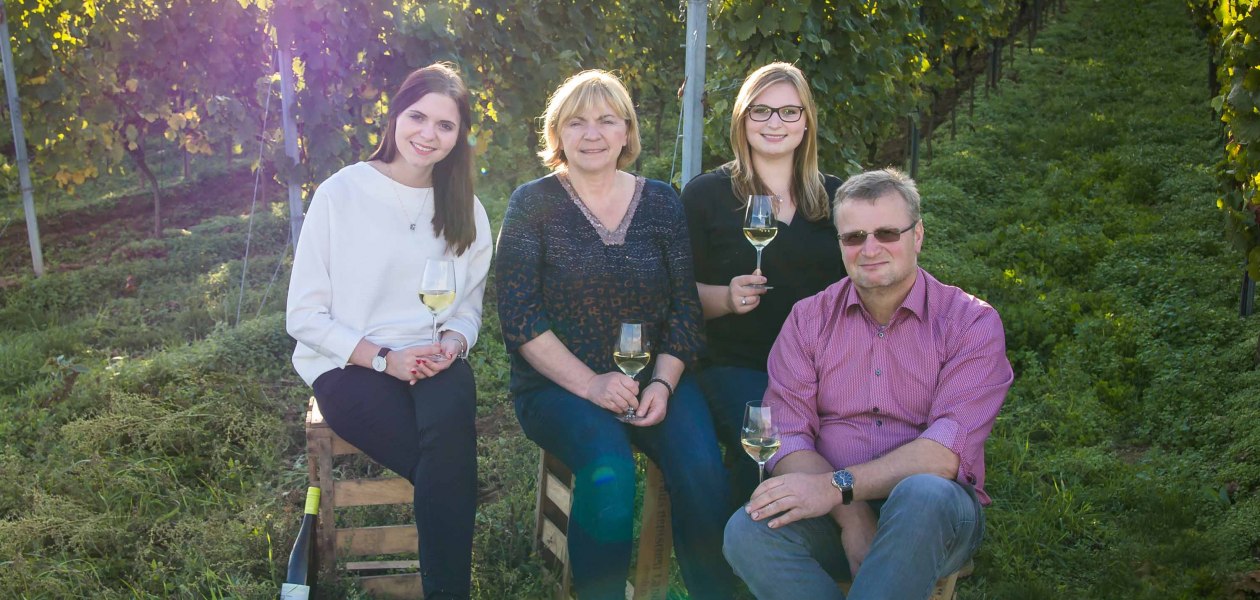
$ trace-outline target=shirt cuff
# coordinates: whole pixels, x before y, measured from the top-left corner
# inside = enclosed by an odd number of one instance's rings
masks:
[[[965,476],[968,472],[968,467],[965,463],[965,456],[963,447],[964,433],[958,422],[949,418],[938,418],[927,429],[920,434],[919,438],[933,441],[943,446],[956,454],[959,458],[959,472],[956,476],[957,480],[966,482]]]
[[[794,452],[802,450],[815,450],[815,445],[812,439],[805,436],[782,436],[780,449],[766,464],[766,471],[773,471],[774,466],[785,457]]]
[[[334,327],[328,331],[328,334],[315,349],[320,353],[328,357],[343,367],[348,366],[354,350],[363,338],[362,334],[340,327]]]

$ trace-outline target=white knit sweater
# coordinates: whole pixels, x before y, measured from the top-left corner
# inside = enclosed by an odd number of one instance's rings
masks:
[[[455,261],[457,296],[452,306],[438,315],[438,331],[452,330],[461,333],[473,348],[481,325],[482,303],[492,250],[491,230],[484,207],[475,199],[476,241],[459,257],[447,252],[445,240],[435,237],[431,223],[434,213],[431,188],[410,188],[395,182],[364,161],[344,168],[319,185],[309,206],[294,258],[287,305],[287,332],[298,341],[292,359],[297,372],[309,384],[328,370],[345,367],[361,339],[394,349],[431,343],[432,316],[419,300],[420,281],[426,258],[444,257]],[[413,218],[416,224],[414,232],[409,229]]]

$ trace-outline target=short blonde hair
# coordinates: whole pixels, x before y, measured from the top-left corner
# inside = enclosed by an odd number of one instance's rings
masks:
[[[580,72],[566,80],[549,98],[543,117],[543,129],[541,133],[545,146],[538,154],[546,167],[555,170],[561,169],[567,162],[560,139],[559,128],[572,117],[603,101],[621,118],[627,122],[627,140],[617,160],[617,168],[624,168],[635,161],[641,152],[638,122],[630,96],[620,79],[610,72],[594,69]]]

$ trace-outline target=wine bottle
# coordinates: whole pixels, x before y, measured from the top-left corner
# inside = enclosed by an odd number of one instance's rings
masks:
[[[302,523],[289,558],[288,569],[285,581],[281,586],[280,600],[308,600],[310,592],[309,577],[312,552],[315,542],[314,538],[320,497],[320,487],[309,487]]]

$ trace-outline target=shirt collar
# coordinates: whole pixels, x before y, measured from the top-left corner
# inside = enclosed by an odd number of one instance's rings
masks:
[[[926,273],[920,266],[917,270],[915,283],[903,302],[893,314],[893,320],[896,320],[898,314],[903,310],[908,311],[922,321],[927,310]],[[847,314],[856,307],[868,315],[855,286],[850,278],[848,287],[841,304],[842,312]]]

